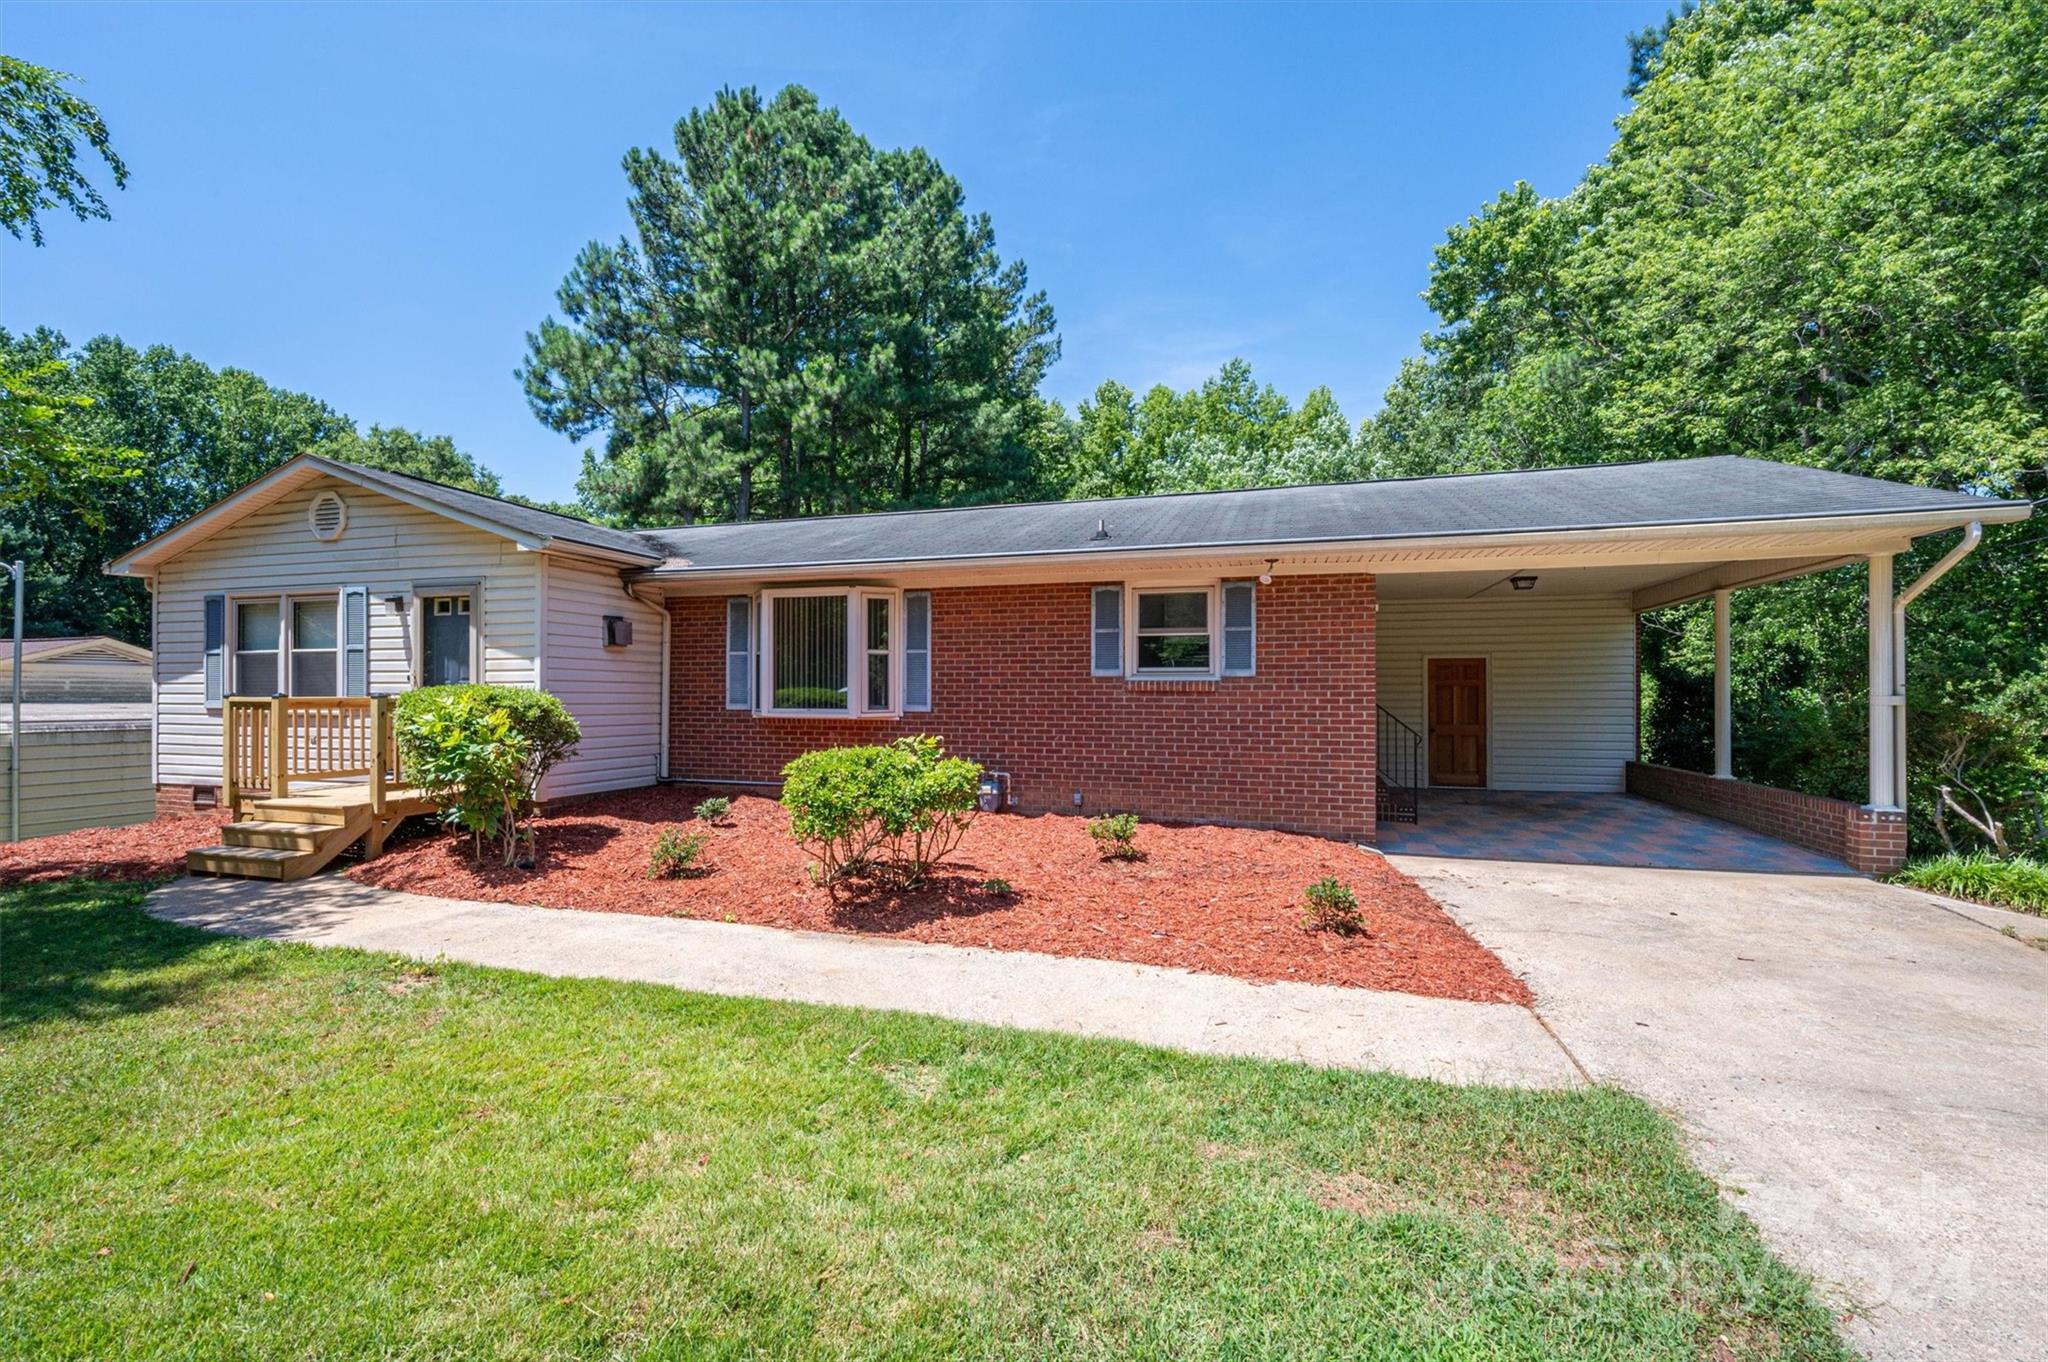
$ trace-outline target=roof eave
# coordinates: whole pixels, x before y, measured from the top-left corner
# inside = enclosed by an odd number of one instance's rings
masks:
[[[306,478],[310,469],[369,491],[507,540],[524,550],[542,551],[560,538],[532,534],[503,523],[453,508],[431,497],[359,476],[348,466],[315,454],[303,452],[105,565],[107,575],[149,577],[161,563],[204,542],[219,529],[238,520],[247,504],[283,482]],[[587,546],[589,552],[615,553],[597,546]],[[642,562],[658,561],[651,552]]]

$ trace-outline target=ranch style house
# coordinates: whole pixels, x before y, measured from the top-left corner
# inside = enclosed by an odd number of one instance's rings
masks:
[[[1002,778],[1000,799],[1018,813],[1133,811],[1146,818],[1270,826],[1371,843],[1381,822],[1427,818],[1433,788],[1635,793],[1722,817],[1879,873],[1904,859],[1904,629],[1909,601],[1975,545],[1983,524],[2026,518],[2024,504],[1734,456],[1356,483],[689,526],[631,532],[309,453],[295,458],[108,565],[149,584],[153,605],[154,780],[159,809],[301,807],[339,785],[401,791],[385,696],[417,686],[473,681],[540,687],[562,698],[585,735],[542,792],[550,801],[666,781],[772,788],[787,760],[816,747],[930,733]],[[1863,802],[1821,799],[1732,780],[1727,605],[1734,590],[1854,564],[1869,576],[1869,779]],[[1716,602],[1716,772],[1682,772],[1638,762],[1637,616],[1702,597]],[[1961,529],[1961,542],[1916,583],[1894,582],[1893,560],[1919,537]]]

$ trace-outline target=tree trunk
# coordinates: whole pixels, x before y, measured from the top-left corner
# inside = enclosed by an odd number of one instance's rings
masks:
[[[780,432],[778,442],[778,502],[782,518],[793,518],[797,512],[796,500],[797,492],[793,438],[790,429],[786,425]]]
[[[753,498],[753,463],[751,443],[753,410],[750,398],[743,393],[740,398],[742,455],[739,466],[739,485],[735,514],[737,520],[744,521],[750,518]]]
[[[897,419],[898,429],[898,445],[900,469],[899,496],[906,502],[910,499],[912,491],[912,452],[911,425],[907,416],[899,414]]]

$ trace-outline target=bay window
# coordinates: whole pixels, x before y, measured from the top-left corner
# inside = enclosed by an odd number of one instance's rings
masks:
[[[862,588],[771,590],[761,595],[760,712],[770,714],[895,717],[900,711],[897,700],[902,656],[899,591]],[[733,624],[728,616],[728,652],[732,650]],[[735,692],[728,667],[728,697]]]

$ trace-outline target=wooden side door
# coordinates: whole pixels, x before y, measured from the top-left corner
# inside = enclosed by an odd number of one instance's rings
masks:
[[[1431,658],[1427,664],[1428,711],[1427,722],[1428,778],[1433,786],[1484,787],[1487,781],[1487,691],[1486,662],[1483,658]]]

